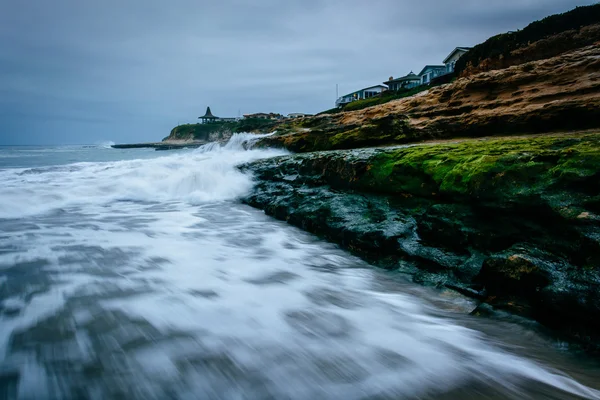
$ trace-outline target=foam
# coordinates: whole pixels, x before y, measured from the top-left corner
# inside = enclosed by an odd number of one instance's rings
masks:
[[[144,201],[171,201],[176,200],[193,204],[218,201],[231,200],[243,195],[253,186],[251,177],[238,171],[235,166],[252,160],[284,154],[282,150],[246,150],[250,143],[260,136],[249,134],[236,134],[225,144],[211,143],[191,152],[183,154],[173,154],[152,159],[105,162],[80,163],[58,166],[0,170],[0,181],[4,183],[0,196],[0,218],[16,218],[43,213],[55,209],[88,204],[105,204],[115,200]]]

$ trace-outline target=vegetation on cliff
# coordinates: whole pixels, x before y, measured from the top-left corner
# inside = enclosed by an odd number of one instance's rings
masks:
[[[589,46],[548,59],[479,74],[466,78],[462,78],[450,84],[432,88],[416,95],[356,111],[347,111],[337,114],[325,114],[297,121],[287,121],[276,127],[277,134],[261,140],[259,146],[283,147],[296,152],[341,149],[408,143],[436,139],[534,133],[588,129],[600,127],[600,46]]]
[[[600,178],[600,137],[596,134],[589,135],[541,136],[508,139],[504,138],[403,148],[383,153],[373,158],[367,172],[354,183],[359,187],[383,192],[416,194],[426,196],[447,196],[499,202],[503,200],[514,204],[534,202],[539,205],[541,196],[556,192],[556,188],[568,188],[570,198],[598,185]],[[565,212],[568,201],[552,201],[549,206]]]
[[[600,137],[598,132],[478,139],[390,148],[319,152],[258,161],[240,168],[251,172],[259,179],[253,193],[244,200],[249,204],[263,209],[269,214],[332,240],[382,266],[411,273],[417,282],[451,287],[498,307],[524,314],[592,343],[600,336]]]
[[[250,118],[252,119],[244,119],[233,122],[218,122],[203,124],[187,124],[179,125],[173,128],[169,136],[162,140],[193,140],[204,141],[215,140],[237,132],[263,132],[268,131],[276,125],[276,121],[264,119]]]
[[[480,72],[503,68],[532,61],[553,57],[568,51],[586,46],[592,45],[600,40],[600,4],[578,7],[566,13],[554,15],[532,23],[521,30],[497,35],[474,47],[457,62],[456,69],[460,75],[465,76]]]
[[[383,92],[380,96],[354,101],[346,105],[342,108],[337,107],[321,113],[319,114],[335,114],[347,111],[361,110],[369,107],[386,103],[395,100],[413,96],[413,95],[428,90],[433,86],[420,86],[410,89],[403,89],[396,91],[391,91],[391,90]]]
[[[240,167],[258,178],[255,189],[244,201],[271,215],[336,242],[379,265],[410,273],[416,282],[451,287],[494,306],[527,315],[600,349],[600,220],[600,46],[600,23],[600,4],[545,19],[519,32],[494,37],[463,57],[463,76],[450,84],[434,87],[410,97],[379,104],[381,99],[355,105],[359,108],[278,124],[276,134],[259,140],[258,146],[284,147],[300,154],[259,161]]]
[[[205,141],[209,140],[210,135],[216,133],[229,129],[229,124],[224,123],[202,124],[196,123],[198,124],[187,124],[179,125],[172,129],[169,135],[162,140],[200,140]]]

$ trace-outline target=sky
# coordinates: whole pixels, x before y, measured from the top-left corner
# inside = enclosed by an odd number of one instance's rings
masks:
[[[124,143],[159,141],[178,123],[194,123],[210,104],[214,115],[225,117],[257,112],[314,113],[334,107],[337,83],[340,95],[421,69],[425,64],[439,64],[456,46],[473,46],[496,34],[522,28],[532,21],[582,5],[594,4],[596,0],[257,0],[0,0],[0,145]]]

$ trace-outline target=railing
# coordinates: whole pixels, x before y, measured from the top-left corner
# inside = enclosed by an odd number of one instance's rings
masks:
[[[344,97],[336,100],[335,104],[337,105],[335,106],[339,106],[341,105],[350,103],[356,99],[350,98],[344,98]]]

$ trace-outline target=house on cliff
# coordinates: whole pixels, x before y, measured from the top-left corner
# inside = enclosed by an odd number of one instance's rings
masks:
[[[391,76],[388,81],[384,82],[389,88],[391,90],[396,91],[412,89],[413,88],[424,85],[429,85],[433,83],[443,83],[444,79],[448,81],[452,78],[456,63],[460,58],[471,49],[468,47],[456,47],[444,60],[442,65],[426,65],[418,75],[413,73],[412,70],[408,75],[395,79]]]
[[[282,114],[276,113],[256,113],[252,114],[245,114],[243,115],[244,119],[261,119],[274,120],[278,120],[284,118]]]
[[[420,79],[420,85],[429,85],[433,79],[443,75],[447,73],[446,65],[426,65],[421,71],[418,75]]]
[[[287,118],[293,119],[298,118],[300,118],[312,116],[312,114],[298,113],[291,113],[289,114],[288,114]]]
[[[359,90],[340,97],[335,102],[336,107],[342,107],[347,104],[357,100],[362,100],[381,95],[385,90],[398,91],[402,91],[409,90],[424,85],[439,84],[448,82],[452,79],[456,63],[462,56],[471,49],[468,47],[456,47],[446,58],[443,65],[426,65],[418,75],[412,71],[408,74],[399,78],[395,78],[391,77],[381,85],[377,85]],[[289,118],[293,118],[291,113]]]
[[[412,71],[405,76],[395,79],[391,76],[387,82],[382,82],[390,88],[388,89],[396,91],[404,89],[410,89],[419,86],[421,83],[421,78]]]
[[[340,107],[357,100],[362,100],[381,95],[384,91],[388,90],[388,87],[383,85],[374,85],[376,86],[367,87],[340,97],[336,100],[335,107]]]
[[[446,67],[446,73],[453,73],[455,69],[456,62],[465,54],[472,48],[468,47],[456,47],[443,61]]]

